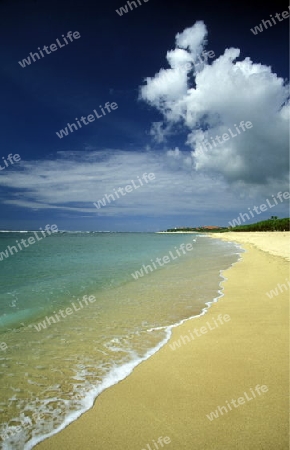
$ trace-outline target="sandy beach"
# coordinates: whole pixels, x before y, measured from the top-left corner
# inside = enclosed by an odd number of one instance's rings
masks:
[[[119,450],[158,450],[162,448],[174,450],[287,450],[289,446],[289,282],[289,233],[231,233],[211,234],[211,237],[234,241],[241,244],[245,250],[240,261],[222,274],[227,279],[223,282],[224,296],[211,306],[205,315],[188,321],[174,329],[170,341],[157,353],[148,360],[138,366],[128,378],[103,392],[97,399],[93,408],[61,432],[36,446],[40,450],[78,449]],[[287,287],[271,299],[265,294],[283,283]]]

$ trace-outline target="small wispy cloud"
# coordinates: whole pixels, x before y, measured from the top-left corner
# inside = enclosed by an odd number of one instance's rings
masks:
[[[0,187],[6,188],[6,196],[2,199],[2,203],[33,210],[46,209],[52,209],[109,216],[122,215],[159,215],[163,213],[174,215],[188,213],[188,206],[190,201],[193,209],[205,208],[205,199],[208,208],[213,207],[216,200],[211,201],[212,193],[207,179],[201,174],[193,180],[191,170],[192,161],[190,157],[176,149],[162,152],[122,152],[118,151],[90,152],[60,152],[55,159],[34,161],[21,161],[17,170],[10,171],[0,177]],[[145,172],[155,174],[154,184],[147,185],[120,199],[97,212],[93,204],[99,198],[119,187],[125,186]],[[220,183],[219,191],[226,195],[226,187]],[[186,177],[180,175],[180,170],[184,171]]]

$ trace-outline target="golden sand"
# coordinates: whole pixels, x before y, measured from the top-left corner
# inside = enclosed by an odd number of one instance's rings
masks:
[[[221,238],[227,241],[235,241],[242,244],[251,244],[260,249],[273,255],[277,256],[281,256],[285,258],[290,262],[290,245],[289,232],[229,232],[225,233],[217,233],[209,235],[214,238]]]
[[[225,272],[224,296],[208,310],[204,316],[190,320],[173,330],[172,338],[158,353],[137,367],[127,379],[105,391],[98,397],[93,408],[61,432],[37,446],[38,450],[84,450],[157,450],[161,448],[172,450],[289,450],[289,403],[289,291],[285,291],[271,299],[265,294],[289,277],[289,249],[289,233],[229,233],[212,236],[241,243],[246,250],[239,262]],[[206,417],[219,406],[224,413],[211,421]],[[173,351],[170,346],[182,336],[185,343]],[[171,442],[162,446],[156,442],[160,436],[169,437]],[[219,315],[230,315],[230,320],[221,324],[218,320]],[[258,394],[255,389],[257,385],[267,387],[267,391]],[[232,404],[232,410],[227,408],[228,412],[221,408]],[[196,337],[194,329],[199,330],[200,336]],[[189,343],[185,336],[193,336]]]

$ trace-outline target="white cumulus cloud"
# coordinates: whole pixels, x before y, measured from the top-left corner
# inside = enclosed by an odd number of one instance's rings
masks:
[[[287,190],[289,169],[289,86],[284,79],[273,73],[272,69],[259,61],[254,63],[249,56],[241,59],[239,49],[228,47],[222,54],[212,61],[205,57],[203,64],[198,64],[207,44],[207,29],[202,21],[176,35],[175,49],[168,52],[166,57],[170,67],[161,69],[156,75],[145,79],[144,85],[140,87],[140,98],[158,110],[163,115],[163,125],[159,124],[158,130],[167,129],[173,130],[175,125],[182,125],[187,137],[184,143],[191,152],[194,170],[214,177],[221,176],[228,185],[248,192],[279,185]],[[208,146],[201,151],[201,146],[206,140],[210,143],[231,129],[233,133],[242,121],[251,122],[252,127],[212,148]]]

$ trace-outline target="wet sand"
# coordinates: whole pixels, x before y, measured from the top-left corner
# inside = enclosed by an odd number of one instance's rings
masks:
[[[205,315],[188,321],[173,330],[172,338],[159,352],[137,367],[128,378],[105,391],[98,397],[93,408],[61,432],[35,447],[40,450],[78,449],[119,450],[158,450],[162,448],[176,450],[287,450],[289,446],[289,288],[271,299],[265,294],[289,277],[289,233],[271,233],[233,233],[213,234],[212,237],[241,242],[246,252],[242,254],[242,260],[222,274],[228,279],[223,282],[224,296],[208,310]],[[170,438],[170,443],[156,443],[160,436]],[[213,411],[218,411],[218,417],[212,420],[207,417]],[[174,342],[180,338],[179,348],[172,349]],[[267,386],[267,391],[262,392],[260,386]],[[224,321],[225,315],[229,316],[230,320]]]

